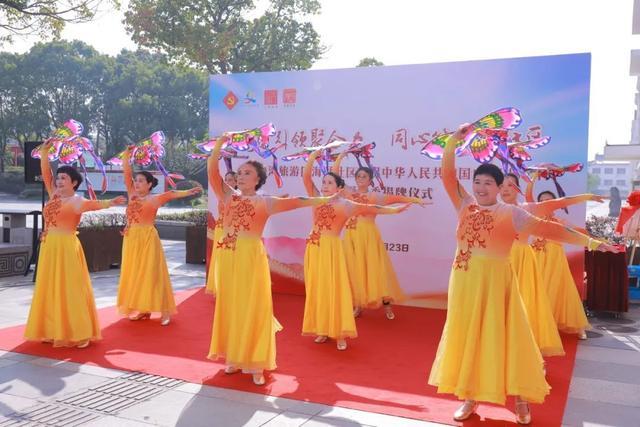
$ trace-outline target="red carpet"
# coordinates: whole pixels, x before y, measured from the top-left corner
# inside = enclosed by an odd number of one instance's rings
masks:
[[[168,328],[161,327],[158,320],[132,322],[119,317],[113,307],[99,310],[104,339],[84,350],[55,348],[45,344],[23,342],[23,326],[0,330],[0,349],[111,368],[144,372],[222,387],[430,421],[453,424],[451,416],[460,403],[448,395],[437,395],[434,388],[426,383],[445,318],[445,311],[396,306],[396,320],[387,321],[382,310],[365,312],[357,322],[359,338],[350,341],[347,352],[337,352],[334,342],[320,345],[313,343],[313,338],[300,336],[304,299],[294,295],[274,295],[276,316],[285,328],[277,337],[279,368],[267,377],[268,383],[264,388],[252,385],[250,376],[239,374],[227,376],[222,373],[223,365],[206,359],[209,346],[214,300],[201,290],[178,293],[179,313]],[[548,380],[554,389],[545,404],[531,406],[536,426],[555,426],[561,424],[575,358],[576,342],[575,338],[563,337],[567,356],[548,359]],[[506,408],[481,404],[480,414],[463,425],[502,426],[513,422],[513,402],[509,402]]]

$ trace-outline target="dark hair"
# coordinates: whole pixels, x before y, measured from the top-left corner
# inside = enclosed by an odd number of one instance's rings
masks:
[[[476,168],[473,175],[474,180],[478,175],[487,175],[492,177],[495,181],[498,186],[502,185],[504,181],[504,175],[501,169],[497,166],[493,164],[487,163],[488,164],[483,164]]]
[[[232,188],[236,190],[237,190],[237,173],[234,171],[229,171],[225,174],[224,179],[225,177],[225,181],[227,177],[231,175],[236,181],[236,185]]]
[[[372,169],[368,167],[361,166],[356,170],[355,174],[357,177],[357,175],[360,171],[364,171],[369,177],[370,180],[373,181],[374,174]]]
[[[611,199],[620,199],[620,193],[618,188],[614,186],[615,187],[610,187],[610,195]]]
[[[256,185],[255,190],[257,190],[261,188],[266,182],[267,177],[267,173],[266,169],[263,164],[259,162],[254,160],[251,160],[244,163],[253,166],[257,173],[258,177],[258,182]]]
[[[556,195],[551,191],[543,191],[541,192],[540,192],[537,198],[538,203],[539,202],[541,201],[541,197],[546,194],[550,195],[553,199],[556,199]]]
[[[326,176],[332,176],[334,179],[338,188],[344,188],[345,186],[345,182],[343,178],[339,175],[333,172],[330,172],[325,175]]]
[[[508,173],[505,175],[505,179],[506,177],[510,177],[514,179],[518,188],[520,187],[519,177],[516,174],[512,173]]]
[[[76,168],[71,166],[65,165],[57,168],[56,175],[63,173],[69,176],[72,182],[76,181],[76,185],[73,186],[74,190],[77,190],[82,183],[83,179],[82,175],[78,172]]]
[[[158,180],[151,173],[147,171],[140,171],[135,173],[135,176],[141,175],[145,177],[147,183],[151,183],[151,185],[150,189],[151,189],[155,188],[158,184]]]

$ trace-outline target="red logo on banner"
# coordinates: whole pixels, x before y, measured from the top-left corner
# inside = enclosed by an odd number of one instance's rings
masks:
[[[269,90],[264,90],[264,105],[266,106],[273,105],[277,105],[277,89],[267,89]]]
[[[296,102],[297,92],[295,88],[288,88],[283,90],[283,103],[286,104],[295,104]]]
[[[238,99],[236,95],[231,91],[229,91],[223,99],[223,101],[226,107],[230,110],[231,110],[237,105],[238,101]]]

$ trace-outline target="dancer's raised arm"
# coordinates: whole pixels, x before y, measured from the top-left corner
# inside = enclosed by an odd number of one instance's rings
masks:
[[[313,166],[316,159],[320,154],[322,150],[318,150],[311,153],[308,159],[303,172],[303,182],[308,195],[314,197],[320,196],[320,192],[315,185],[312,178]]]
[[[457,131],[448,138],[443,152],[442,163],[442,180],[446,191],[456,210],[461,210],[463,200],[469,197],[467,192],[457,179],[455,163],[456,159],[456,154],[455,154],[457,143],[463,139],[470,130],[470,125],[466,124],[460,126]]]
[[[39,150],[40,156],[41,174],[44,185],[50,199],[53,195],[54,191],[53,175],[48,157],[48,153],[53,143],[48,140],[41,144]]]
[[[223,200],[225,197],[225,193],[223,185],[223,179],[220,174],[219,165],[220,152],[225,139],[224,137],[219,137],[216,141],[215,145],[207,161],[208,180],[218,200]]]

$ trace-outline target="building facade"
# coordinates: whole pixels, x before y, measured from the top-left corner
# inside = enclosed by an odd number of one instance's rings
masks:
[[[596,159],[588,162],[588,174],[599,177],[599,184],[597,188],[590,190],[599,194],[608,195],[611,187],[617,187],[622,197],[626,197],[633,187],[633,182],[635,174],[634,163],[627,161],[619,161],[605,160],[605,155],[596,155]]]

